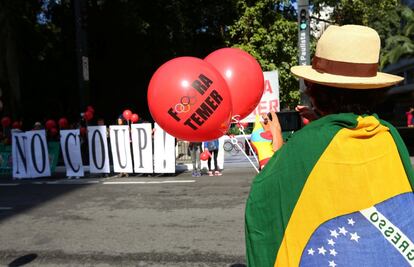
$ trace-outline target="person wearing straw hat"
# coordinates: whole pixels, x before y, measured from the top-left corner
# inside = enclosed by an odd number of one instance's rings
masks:
[[[357,25],[329,26],[319,40],[311,66],[295,66],[291,68],[292,74],[305,80],[306,90],[318,118],[298,131],[274,154],[265,167],[254,179],[246,205],[245,220],[246,247],[248,266],[341,266],[403,266],[414,262],[414,196],[413,192],[414,174],[407,149],[397,131],[391,124],[380,119],[373,111],[375,105],[383,100],[389,87],[403,81],[401,77],[378,71],[380,40],[378,33],[372,28]],[[300,107],[303,115],[310,110]]]

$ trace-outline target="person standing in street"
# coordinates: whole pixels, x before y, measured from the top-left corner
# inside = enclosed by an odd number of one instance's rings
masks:
[[[208,166],[209,170],[208,172],[209,176],[221,176],[222,174],[218,166],[218,162],[217,160],[219,149],[219,143],[218,139],[216,139],[214,140],[208,141],[204,143],[204,149],[210,152],[211,156],[208,160]],[[214,162],[214,173],[211,166],[211,160],[213,156]]]
[[[202,143],[200,142],[190,142],[189,145],[189,150],[192,161],[193,168],[192,177],[200,177],[201,175],[201,167],[200,154],[202,150]]]

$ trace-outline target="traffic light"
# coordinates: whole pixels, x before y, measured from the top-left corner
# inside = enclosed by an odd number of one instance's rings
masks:
[[[304,8],[300,10],[300,17],[299,21],[300,25],[298,26],[300,26],[300,30],[306,30],[307,28],[308,18],[307,9]]]

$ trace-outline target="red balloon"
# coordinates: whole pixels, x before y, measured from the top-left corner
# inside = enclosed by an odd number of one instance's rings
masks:
[[[302,122],[304,126],[305,125],[309,124],[310,120],[309,122],[309,119],[305,118],[302,118]]]
[[[237,125],[240,129],[242,125],[245,130],[249,125],[249,123],[247,122],[241,122],[237,124]]]
[[[83,116],[86,121],[88,121],[92,120],[93,116],[93,112],[89,111],[85,111]]]
[[[56,128],[56,123],[55,121],[50,119],[51,120],[47,120],[45,124],[45,128],[49,130],[53,128]]]
[[[15,129],[21,129],[22,124],[20,123],[22,122],[16,121],[12,123],[12,128]]]
[[[63,117],[64,118],[60,118],[58,122],[58,124],[61,129],[65,129],[68,128],[69,124],[67,119]]]
[[[131,110],[126,109],[126,110],[123,111],[123,116],[125,120],[131,120],[132,113]]]
[[[4,128],[9,127],[11,123],[11,121],[10,117],[4,117],[1,119],[1,123]]]
[[[200,156],[200,160],[206,161],[207,160],[211,157],[211,154],[207,151],[205,151],[201,153]]]
[[[239,119],[243,119],[254,110],[260,101],[264,91],[264,81],[263,72],[259,64],[253,56],[242,50],[237,48],[225,48],[214,51],[204,59],[214,66],[220,73],[226,81],[230,91],[233,107],[232,111],[233,115],[240,115]]]
[[[87,131],[86,127],[81,127],[80,130],[80,134],[81,136],[85,136],[87,132]]]
[[[151,114],[155,121],[168,133],[180,139],[197,142],[216,139],[224,134],[227,130],[230,124],[232,107],[230,94],[226,83],[217,70],[206,62],[198,58],[192,57],[180,57],[171,60],[162,65],[154,74],[151,79],[148,90],[148,103]]]
[[[87,110],[85,111],[89,111],[93,113],[95,112],[95,111],[93,107],[89,105],[88,107],[87,105]]]
[[[51,128],[49,131],[51,137],[55,137],[58,133],[58,132],[57,128]]]
[[[131,115],[131,119],[130,117],[132,123],[134,123],[138,122],[139,118],[139,116],[138,115],[134,113],[134,114]]]

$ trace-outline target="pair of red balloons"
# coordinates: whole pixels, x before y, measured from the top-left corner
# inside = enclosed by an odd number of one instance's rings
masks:
[[[134,113],[132,113],[132,111],[128,109],[127,109],[123,111],[123,117],[127,120],[133,122],[131,123],[135,123],[138,122],[139,118],[138,114]]]
[[[264,78],[262,70],[258,62],[248,53],[236,48],[224,48],[215,51],[207,56],[204,60],[193,57],[181,57],[170,60],[161,66],[154,74],[151,79],[148,90],[148,100],[149,108],[153,118],[166,132],[180,139],[191,141],[203,141],[216,139],[225,134],[230,126],[232,116],[238,115],[238,119],[242,119],[252,112],[260,100],[263,93]]]

